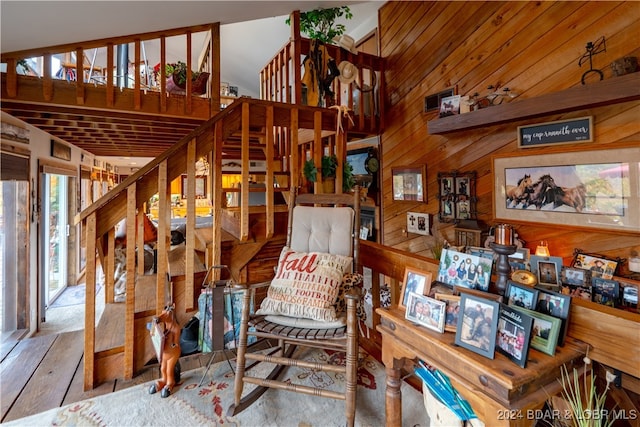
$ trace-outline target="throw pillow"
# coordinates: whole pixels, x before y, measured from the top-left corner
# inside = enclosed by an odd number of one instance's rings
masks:
[[[282,315],[322,321],[335,321],[337,317],[334,306],[339,290],[344,272],[351,263],[352,257],[315,252],[304,253],[294,251],[288,247],[284,247],[279,258],[276,274],[269,287],[267,295],[256,314],[261,315]]]
[[[346,315],[346,310],[347,308],[345,295],[355,288],[361,293],[363,286],[363,276],[358,273],[347,273],[344,274],[335,305],[335,309],[338,316]],[[357,307],[356,314],[360,320],[365,321],[366,319],[366,315],[363,304],[363,300],[361,297],[357,303]]]

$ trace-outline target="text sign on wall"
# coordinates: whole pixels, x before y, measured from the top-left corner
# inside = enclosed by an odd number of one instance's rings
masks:
[[[567,120],[557,121],[540,124],[521,126],[518,127],[518,145],[520,148],[581,142],[591,142],[593,139],[593,117],[585,117]]]

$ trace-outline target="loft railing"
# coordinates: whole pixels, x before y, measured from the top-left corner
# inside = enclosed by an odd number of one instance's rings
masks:
[[[215,23],[160,31],[5,53],[1,55],[1,62],[7,64],[6,89],[8,98],[17,98],[19,86],[35,87],[40,94],[30,93],[31,97],[39,98],[44,102],[59,104],[136,111],[143,109],[148,112],[174,114],[171,99],[184,99],[184,113],[190,114],[194,108],[194,103],[202,103],[195,95],[192,78],[193,71],[210,73],[204,93],[210,106],[207,117],[220,110],[220,23]],[[169,90],[166,63],[186,62],[186,85],[183,91],[177,92]],[[133,60],[126,59],[126,68],[117,62],[118,48],[133,50]],[[184,56],[173,57],[166,51],[169,42],[183,47],[176,49]],[[194,46],[195,37],[205,44],[201,52],[196,52]],[[106,87],[105,91],[96,92],[87,90],[93,87]],[[142,97],[155,94],[156,103]],[[69,92],[69,83],[73,84],[75,91]],[[149,111],[149,103],[157,104]],[[55,63],[56,71],[51,71]]]
[[[381,57],[361,52],[355,54],[338,46],[326,44],[325,47],[329,56],[334,59],[337,66],[343,61],[348,61],[357,67],[357,75],[354,81],[347,84],[343,83],[337,78],[332,81],[331,88],[335,95],[334,104],[348,107],[354,123],[349,125],[349,132],[366,136],[381,134],[383,127],[384,107],[383,99],[384,87],[384,62]],[[305,72],[303,63],[311,48],[311,40],[300,35],[300,12],[296,11],[291,16],[291,40],[283,46],[260,71],[261,99],[304,105],[306,88],[302,82]],[[330,107],[329,103],[323,100],[323,106]]]

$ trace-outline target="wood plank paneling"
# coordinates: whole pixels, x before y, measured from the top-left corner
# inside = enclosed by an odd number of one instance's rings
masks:
[[[640,23],[640,10],[635,2],[388,2],[379,11],[380,49],[385,60],[386,104],[386,127],[381,138],[381,159],[385,167],[382,173],[383,244],[429,256],[433,237],[406,233],[406,211],[425,212],[437,217],[439,208],[437,174],[453,170],[477,172],[477,217],[488,226],[493,224],[493,194],[492,155],[514,153],[526,155],[528,150],[517,148],[517,126],[590,115],[594,117],[594,141],[579,146],[549,147],[553,151],[575,148],[590,150],[605,145],[613,149],[627,143],[640,141],[640,102],[635,101],[489,126],[439,135],[427,135],[426,121],[437,119],[437,112],[424,113],[424,97],[450,87],[456,87],[460,95],[486,94],[488,85],[506,86],[519,95],[512,102],[556,92],[580,85],[581,76],[588,68],[588,64],[577,65],[585,50],[586,43],[605,35],[607,51],[593,57],[593,67],[603,71],[605,79],[615,78],[609,66],[612,61],[625,56],[639,56],[640,44],[637,28]],[[595,229],[586,232],[536,223],[517,225],[519,235],[531,250],[541,238],[548,240],[553,255],[562,256],[566,265],[570,263],[575,248],[628,259],[631,250],[640,251],[637,235],[602,232]],[[427,203],[393,202],[391,191],[391,167],[427,164]],[[453,240],[453,226],[436,223],[445,238]]]

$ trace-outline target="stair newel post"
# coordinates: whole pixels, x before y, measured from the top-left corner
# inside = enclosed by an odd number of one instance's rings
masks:
[[[158,248],[156,294],[156,311],[160,314],[165,304],[165,296],[166,276],[168,273],[168,253],[169,249],[170,207],[170,182],[168,179],[168,167],[166,159],[158,164],[158,188],[159,200],[158,205],[159,209],[158,232],[158,240],[157,244]]]
[[[136,191],[137,187],[136,183],[132,183],[127,189],[126,226],[126,235],[130,236],[126,249],[126,270],[127,274],[126,281],[125,327],[125,335],[123,376],[125,380],[132,379],[134,371],[134,353],[135,327],[135,277],[136,251],[135,238],[130,238],[136,234]]]
[[[187,206],[186,223],[186,237],[185,264],[186,268],[185,285],[185,311],[189,310],[193,308],[194,298],[194,273],[195,267],[194,263],[195,245],[195,219],[196,215],[195,202],[196,192],[195,179],[196,147],[196,138],[189,140],[187,148],[187,177],[186,202]]]
[[[207,258],[211,263],[208,267],[221,264],[221,233],[223,197],[222,186],[222,150],[223,140],[222,133],[223,127],[222,122],[217,122],[214,127],[212,162],[213,167],[212,180],[213,220],[212,223],[212,250],[211,259]],[[215,276],[216,281],[220,276]]]
[[[300,154],[298,126],[299,124],[299,110],[294,107],[291,111],[290,126],[288,130],[289,138],[289,147],[285,150],[289,152],[290,156],[289,162],[287,168],[290,178],[290,188],[298,188],[300,184]]]
[[[312,149],[312,157],[315,165],[320,165],[320,167],[317,166],[316,179],[314,183],[314,193],[322,192],[324,178],[322,176],[321,169],[323,152],[322,139],[322,112],[317,110],[314,114],[314,137]]]
[[[245,101],[242,105],[241,154],[241,212],[240,235],[241,241],[247,241],[249,237],[249,191],[250,193],[249,176],[250,167],[249,158],[250,130],[250,108],[249,103]]]
[[[95,331],[96,327],[95,320],[95,297],[96,275],[96,266],[98,259],[96,255],[96,244],[97,240],[96,223],[96,214],[95,212],[87,217],[84,224],[87,260],[85,273],[86,277],[85,321],[84,334],[84,354],[83,358],[84,368],[84,372],[83,385],[84,391],[92,390],[95,385]]]
[[[266,183],[265,188],[266,192],[265,196],[266,206],[266,218],[267,222],[266,227],[266,238],[268,239],[272,237],[275,231],[274,226],[274,219],[275,215],[274,206],[274,151],[273,143],[274,137],[274,110],[273,106],[268,106],[266,109],[265,142],[265,153],[267,161],[266,164]]]

